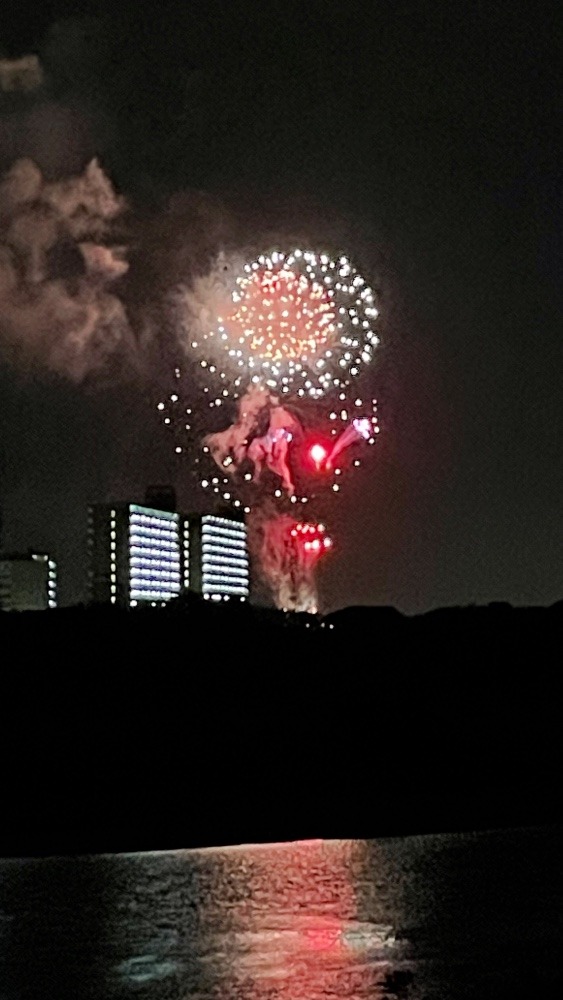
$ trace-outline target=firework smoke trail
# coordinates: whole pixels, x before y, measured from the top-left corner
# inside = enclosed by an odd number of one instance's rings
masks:
[[[270,499],[252,509],[247,519],[249,544],[255,556],[264,579],[271,586],[278,608],[300,612],[316,612],[318,608],[318,595],[314,572],[319,558],[331,548],[332,542],[322,525],[299,522],[289,515],[278,513]]]
[[[259,481],[265,467],[281,480],[284,489],[288,496],[293,496],[295,491],[288,463],[289,444],[298,440],[303,431],[299,422],[286,408],[280,405],[277,397],[262,385],[252,385],[239,400],[237,421],[225,430],[207,435],[204,439],[204,446],[208,449],[219,468],[224,469],[232,476],[238,472],[245,461],[253,466],[252,482]],[[261,434],[260,427],[266,417],[267,424]]]
[[[55,182],[47,182],[34,161],[24,159],[16,162],[0,182],[0,220],[2,227],[0,242],[0,350],[7,359],[26,369],[48,370],[80,380],[92,371],[103,366],[109,356],[129,346],[132,339],[124,305],[111,286],[128,271],[123,248],[112,240],[112,226],[126,206],[96,161],[91,162],[82,175]]]
[[[177,298],[179,337],[195,367],[200,395],[184,412],[177,392],[158,405],[167,423],[178,426],[183,413],[208,413],[212,429],[202,432],[196,464],[201,487],[246,514],[252,553],[271,589],[278,607],[296,610],[317,610],[318,604],[314,575],[315,563],[332,546],[329,538],[320,540],[315,507],[321,494],[339,494],[345,472],[360,465],[356,447],[375,443],[377,432],[376,400],[363,401],[355,384],[363,368],[371,362],[378,338],[372,328],[377,316],[373,292],[345,257],[336,258],[297,249],[288,253],[273,251],[250,262],[224,254],[206,276],[197,278]],[[311,503],[306,523],[298,515],[298,505]]]

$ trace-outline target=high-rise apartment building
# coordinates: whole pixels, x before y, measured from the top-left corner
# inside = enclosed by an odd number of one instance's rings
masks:
[[[89,508],[88,533],[90,596],[92,600],[134,607],[142,602],[159,603],[177,596],[182,586],[180,534],[180,516],[176,513],[131,503],[94,505]]]
[[[235,517],[210,514],[181,517],[176,511],[129,503],[92,505],[89,510],[88,534],[90,598],[97,602],[109,602],[124,607],[134,607],[142,603],[159,604],[178,596],[182,590],[195,592],[210,600],[247,599],[249,595],[249,563],[245,522]]]
[[[191,590],[202,594],[205,599],[219,600],[232,599],[246,600],[249,596],[249,563],[246,525],[242,520],[229,516],[206,514],[185,518],[184,523],[184,554],[185,566],[189,558],[189,586]]]

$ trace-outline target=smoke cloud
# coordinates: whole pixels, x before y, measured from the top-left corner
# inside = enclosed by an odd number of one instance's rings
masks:
[[[19,92],[27,93],[36,89],[43,84],[43,71],[37,55],[29,55],[16,59],[0,59],[0,91],[7,93]]]
[[[113,286],[128,270],[124,247],[115,241],[114,224],[125,210],[125,202],[116,192],[97,161],[93,160],[81,175],[57,181],[47,181],[33,160],[24,159],[16,162],[0,182],[0,351],[5,358],[26,370],[48,370],[80,381],[93,371],[102,368],[109,357],[131,347],[132,337],[125,309]]]
[[[310,556],[292,533],[296,526],[296,520],[287,514],[278,514],[273,503],[266,501],[252,509],[247,519],[249,548],[256,564],[271,592],[277,608],[291,611],[316,613],[318,609],[318,598],[314,572],[316,560]]]
[[[239,401],[237,420],[224,430],[206,435],[203,441],[219,468],[233,477],[253,469],[252,479],[255,484],[260,480],[263,470],[267,469],[278,479],[289,496],[294,494],[294,486],[288,462],[288,446],[293,439],[302,436],[303,430],[297,418],[280,404],[278,397],[262,384],[251,385]]]
[[[220,198],[197,190],[172,192],[163,179],[169,157],[166,133],[180,134],[164,116],[160,141],[154,142],[154,119],[145,113],[139,95],[145,82],[141,62],[130,80],[129,63],[120,63],[121,40],[96,22],[71,20],[51,29],[44,47],[45,71],[36,57],[0,62],[0,357],[24,373],[52,373],[83,383],[96,373],[121,381],[125,373],[141,371],[143,382],[168,380],[172,360],[195,359],[193,341],[202,342],[231,302],[236,280],[246,262],[259,247],[281,243],[314,243],[319,221],[315,214],[305,223],[306,212],[276,199],[276,210],[252,196],[251,203],[233,192]],[[290,452],[304,436],[301,421],[260,384],[246,390],[242,384],[234,423],[197,438],[199,450],[205,442],[215,463],[241,493],[252,494],[249,534],[252,554],[279,607],[308,612],[317,609],[313,554],[292,533],[298,523],[265,496],[273,481],[281,503],[295,500],[295,475]],[[137,209],[133,214],[93,155],[103,149]],[[205,375],[192,365],[189,374],[192,391]],[[301,233],[290,236],[296,215],[303,220]],[[205,430],[216,429],[215,411]]]

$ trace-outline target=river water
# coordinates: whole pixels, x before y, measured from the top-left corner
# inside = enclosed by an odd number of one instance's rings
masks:
[[[340,1000],[389,997],[446,1000],[537,1000],[561,994],[563,945],[561,829],[539,828],[485,833],[415,837],[372,841],[320,841],[207,850],[0,861],[0,999],[167,998],[239,1000]]]

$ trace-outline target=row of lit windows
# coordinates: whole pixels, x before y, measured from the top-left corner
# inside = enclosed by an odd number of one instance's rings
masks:
[[[212,550],[211,552],[207,551],[203,552],[203,562],[223,563],[229,566],[248,566],[248,557],[239,552],[235,555],[234,553],[231,555],[225,552]]]
[[[162,534],[158,533],[141,532],[140,534],[136,528],[135,531],[131,531],[129,537],[129,541],[141,544],[151,544],[159,547],[172,549],[178,547],[178,540],[170,538]]]
[[[158,559],[161,562],[172,563],[176,565],[180,565],[180,558],[177,551],[163,550],[156,548],[141,546],[134,544],[130,544],[130,556],[151,556]]]
[[[136,568],[131,572],[130,576],[131,580],[148,578],[149,579],[180,579],[180,574],[179,570],[161,569],[154,568],[150,569]]]
[[[220,575],[228,577],[249,577],[249,571],[247,566],[235,566],[223,564],[219,564],[207,562],[203,564],[202,568],[204,577],[207,577],[211,575]]]
[[[203,534],[201,541],[202,541],[202,545],[213,545],[225,548],[230,546],[239,549],[247,550],[247,542],[244,537],[231,534],[228,536],[210,532],[208,532]]]
[[[202,544],[214,544],[223,547],[228,546],[232,546],[246,550],[247,546],[247,542],[245,537],[232,532],[226,533],[207,530],[203,532],[202,539]]]
[[[235,551],[238,556],[242,552],[246,553],[247,549],[246,542],[236,539],[228,539],[223,542],[217,539],[203,537],[202,546],[203,551],[213,551],[222,552]]]
[[[153,525],[143,524],[132,518],[130,524],[130,528],[141,533],[155,535],[165,535],[165,536],[177,538],[179,534],[178,527],[176,524],[162,523]]]
[[[244,522],[234,521],[231,519],[225,518],[215,515],[204,515],[202,518],[202,525],[212,524],[221,526],[222,525],[229,527],[237,527],[246,533],[246,526]]]
[[[204,596],[221,592],[231,594],[248,596],[249,592],[247,587],[224,584],[219,590],[216,585],[213,586],[203,587],[203,592]]]
[[[148,558],[139,556],[135,556],[130,559],[130,565],[133,567],[144,567],[148,568],[153,567],[160,567],[164,565],[170,566],[171,561],[169,556],[166,552],[165,554],[159,554],[159,558]],[[174,560],[171,565],[179,565],[178,560]]]
[[[231,539],[224,541],[209,539],[203,539],[202,546],[202,552],[213,551],[221,554],[226,553],[231,553],[239,557],[247,557],[247,547],[245,542]]]
[[[221,584],[230,584],[240,586],[248,584],[248,575],[232,576],[227,574],[213,573],[204,573],[202,579],[204,585],[216,584],[219,589]]]
[[[131,581],[130,592],[137,591],[144,593],[151,591],[162,593],[166,591],[174,592],[175,593],[179,591],[181,586],[179,581],[170,581],[140,580],[136,579],[136,580]]]
[[[203,577],[206,579],[211,576],[227,577],[240,576],[248,577],[248,571],[245,566],[219,566],[215,563],[203,563]]]
[[[166,518],[157,517],[143,514],[133,513],[130,516],[130,522],[147,525],[153,525],[161,527],[168,527],[172,530],[177,530],[178,526],[177,521]]]
[[[144,593],[153,590],[161,593],[165,591],[177,592],[181,589],[181,585],[179,581],[166,581],[144,580],[137,579],[132,581],[131,580],[130,591],[137,590]]]
[[[203,538],[212,538],[216,540],[224,538],[227,540],[238,540],[241,544],[246,544],[246,535],[238,531],[220,527],[204,527],[202,531]]]
[[[212,516],[207,515],[202,518],[202,525],[205,527],[211,526],[220,529],[226,529],[237,530],[246,533],[246,524],[242,521],[235,520]]]
[[[177,556],[179,559],[179,550],[178,546],[163,543],[153,540],[144,540],[137,537],[130,540],[129,548],[131,552],[134,547],[138,548],[144,554],[152,553],[156,556],[161,556],[165,558],[170,558],[170,556]]]
[[[204,555],[202,561],[202,566],[218,566],[216,567],[224,566],[226,570],[237,569],[248,570],[248,559],[235,559],[234,556],[218,556],[215,552],[211,555]]]
[[[162,511],[158,511],[151,508],[143,507],[136,504],[129,504],[129,511],[132,516],[139,515],[143,517],[153,518],[156,520],[160,520],[176,522],[179,520],[179,516],[176,512]]]
[[[160,560],[152,560],[149,565],[136,563],[130,565],[129,572],[133,574],[137,573],[145,575],[149,574],[163,573],[179,575],[181,567],[179,561],[175,561],[159,559]]]
[[[166,590],[159,590],[145,591],[136,589],[130,591],[130,599],[142,599],[149,600],[153,599],[158,600],[166,600],[177,596],[178,591],[174,589]]]
[[[176,554],[167,552],[159,553],[154,553],[154,551],[150,554],[154,557],[150,560],[146,560],[141,563],[133,563],[133,559],[131,559],[130,564],[133,569],[138,565],[143,565],[147,568],[156,567],[154,568],[171,569],[179,569],[181,564],[180,560]],[[139,558],[138,556],[132,558]]]

